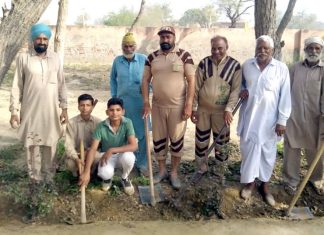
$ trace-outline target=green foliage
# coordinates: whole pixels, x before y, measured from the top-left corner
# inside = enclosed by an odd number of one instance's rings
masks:
[[[134,178],[133,177],[132,182],[136,185],[142,185],[146,186],[144,185],[149,185],[149,179],[147,177],[143,176],[139,176]]]
[[[77,193],[79,190],[78,182],[78,178],[73,176],[71,172],[69,171],[59,171],[61,172],[57,172],[54,178],[54,180],[56,184],[59,191],[59,192],[70,193]]]
[[[142,15],[138,23],[139,26],[150,27],[155,27],[167,24],[171,24],[173,22],[173,18],[171,14],[172,10],[170,8],[168,4],[155,4],[146,6]],[[136,18],[138,11],[135,11],[126,7],[124,7],[117,12],[110,12],[105,16],[103,17],[102,21],[104,25],[111,26],[130,26]]]
[[[130,26],[133,22],[136,16],[136,14],[133,10],[126,8],[122,8],[116,13],[112,12],[108,13],[108,15],[104,17],[103,21],[104,25],[111,26]]]
[[[284,152],[283,148],[284,150],[284,145],[283,141],[281,141],[277,143],[277,154],[281,156],[283,156],[283,150]]]
[[[65,151],[64,139],[61,139],[58,141],[56,153],[58,160],[60,160],[64,157]]]
[[[181,17],[179,21],[179,25],[187,27],[197,24],[201,27],[204,28],[210,28],[213,24],[217,22],[217,18],[218,18],[216,11],[216,9],[211,5],[210,5],[203,8],[198,8],[188,9],[188,10],[184,12],[183,16]]]

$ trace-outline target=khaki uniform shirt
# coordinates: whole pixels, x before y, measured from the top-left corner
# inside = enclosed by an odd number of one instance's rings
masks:
[[[10,104],[10,110],[12,114],[17,114],[20,109],[21,124],[18,131],[18,135],[24,143],[25,147],[32,145],[39,145],[52,146],[56,144],[61,134],[60,112],[59,108],[67,108],[67,94],[62,66],[59,57],[56,53],[48,51],[44,59],[36,55],[35,51],[19,54],[16,63],[16,70],[11,91]]]
[[[77,115],[69,120],[69,122],[67,125],[66,137],[65,144],[65,152],[67,157],[73,159],[78,158],[78,154],[80,151],[80,142],[81,138],[83,140],[84,148],[86,149],[90,148],[92,140],[92,136],[97,125],[97,124],[102,121],[100,119],[96,117],[91,115],[89,120],[87,121],[83,119],[82,119],[81,115]]]
[[[186,51],[175,47],[172,51],[166,54],[159,50],[154,52],[149,55],[147,60],[145,64],[144,74],[149,74],[149,76],[153,77],[152,82],[153,96],[152,105],[165,108],[176,108],[183,107],[185,103],[186,95],[186,77],[194,75],[194,71],[193,61],[190,54]]]

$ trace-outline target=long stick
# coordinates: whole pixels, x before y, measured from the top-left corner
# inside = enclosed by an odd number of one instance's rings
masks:
[[[288,217],[291,213],[292,209],[296,203],[303,190],[313,171],[321,157],[324,151],[324,143],[323,141],[319,150],[318,150],[316,155],[312,163],[309,168],[305,177],[299,187],[297,192],[293,198],[287,211],[287,213]]]
[[[152,167],[151,151],[150,146],[150,140],[148,122],[148,117],[145,117],[144,121],[145,123],[145,130],[146,144],[147,160],[149,175],[150,189],[151,205],[154,206],[155,206],[156,202],[154,192],[153,172]]]
[[[81,186],[81,223],[87,223],[86,214],[86,209],[85,202],[86,204],[85,193],[85,185]],[[82,162],[84,162],[84,144],[82,138],[80,141],[80,157]],[[81,172],[83,172],[84,168],[82,164],[81,167]]]

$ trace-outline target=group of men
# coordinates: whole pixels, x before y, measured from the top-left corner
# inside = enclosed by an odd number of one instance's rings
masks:
[[[27,150],[27,161],[29,177],[34,182],[52,182],[55,171],[55,155],[56,145],[61,133],[61,121],[67,121],[66,144],[67,166],[79,179],[79,185],[88,185],[91,176],[95,171],[103,180],[102,188],[106,191],[110,189],[115,167],[122,167],[122,184],[128,196],[135,192],[128,176],[135,164],[140,173],[147,176],[146,144],[143,120],[151,114],[153,142],[155,157],[158,162],[159,171],[154,178],[154,184],[168,179],[174,189],[182,188],[178,170],[184,147],[184,138],[188,118],[196,124],[195,143],[195,158],[198,168],[194,177],[202,178],[208,169],[206,154],[210,140],[211,130],[217,146],[227,144],[230,136],[229,127],[233,120],[233,111],[239,99],[243,99],[237,131],[240,138],[240,148],[242,157],[241,170],[241,182],[244,186],[240,194],[243,199],[249,199],[257,185],[264,200],[271,206],[275,206],[275,200],[270,192],[269,183],[276,160],[276,143],[284,135],[284,157],[283,176],[287,192],[294,193],[299,182],[301,148],[305,150],[308,163],[313,160],[321,142],[319,125],[323,122],[324,108],[324,76],[323,63],[320,58],[324,44],[321,38],[313,37],[306,39],[304,44],[305,60],[294,65],[289,72],[288,67],[283,63],[273,58],[274,42],[269,36],[263,35],[256,40],[255,56],[247,61],[241,66],[239,62],[227,54],[229,46],[226,37],[216,36],[211,39],[211,54],[200,61],[196,70],[190,52],[176,46],[176,33],[172,26],[163,26],[158,32],[160,40],[160,49],[146,56],[136,52],[136,41],[133,33],[127,33],[122,39],[122,48],[123,54],[115,58],[110,75],[111,98],[107,104],[107,119],[102,121],[90,114],[95,104],[92,95],[84,94],[78,97],[79,115],[69,120],[67,114],[66,89],[61,64],[57,55],[47,50],[48,42],[51,36],[51,29],[45,24],[35,24],[31,30],[32,50],[17,57],[17,66],[12,89],[10,110],[12,115],[10,122],[13,127],[19,125],[19,133]],[[323,171],[323,156],[310,180],[317,193],[323,195],[324,182]],[[80,140],[83,140],[86,153],[86,161],[82,162],[79,157]],[[218,146],[215,150],[215,156],[220,162],[227,159]],[[171,156],[171,172],[167,171],[166,162],[169,151]],[[153,94],[151,107],[149,93],[152,87]],[[225,125],[227,131],[219,133]],[[57,110],[62,109],[61,116]]]

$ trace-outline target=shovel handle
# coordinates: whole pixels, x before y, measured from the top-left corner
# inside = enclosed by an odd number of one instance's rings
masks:
[[[85,187],[83,184],[81,187],[81,222],[82,224],[87,223],[86,214],[86,207],[85,202],[86,204],[85,193]],[[84,162],[84,144],[82,138],[80,141],[80,157],[82,162]],[[81,172],[83,172],[84,168],[82,164],[81,168]]]
[[[313,171],[321,157],[324,151],[324,140],[321,144],[320,148],[318,150],[314,159],[309,168],[305,177],[299,187],[297,192],[293,198],[287,211],[287,215],[290,216],[293,208],[302,192]]]
[[[156,202],[154,192],[153,172],[152,167],[152,162],[150,144],[149,126],[148,116],[147,115],[144,119],[145,129],[146,149],[147,157],[147,162],[149,174],[150,189],[151,205],[154,206],[155,206]]]

